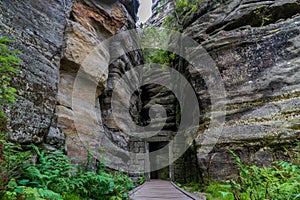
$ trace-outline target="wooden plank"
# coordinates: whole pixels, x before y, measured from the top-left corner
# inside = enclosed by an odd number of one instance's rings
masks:
[[[162,180],[151,180],[147,182],[146,182],[141,189],[137,190],[135,193],[131,194],[130,198],[133,200],[170,200],[168,199],[177,200],[190,200],[194,199],[190,197],[184,193],[173,186],[171,182]]]

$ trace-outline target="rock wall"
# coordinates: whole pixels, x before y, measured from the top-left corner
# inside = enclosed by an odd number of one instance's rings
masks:
[[[22,62],[19,68],[21,72],[13,78],[13,85],[18,89],[17,102],[5,110],[9,117],[8,128],[11,132],[10,139],[25,144],[31,143],[40,144],[49,149],[54,149],[63,145],[65,141],[69,156],[75,158],[77,163],[84,163],[88,155],[88,149],[97,151],[108,142],[98,134],[107,136],[114,144],[122,149],[120,159],[112,161],[123,166],[130,159],[127,150],[135,153],[147,151],[148,142],[168,142],[176,132],[177,122],[177,102],[172,94],[162,87],[152,84],[144,86],[132,96],[130,113],[133,120],[139,124],[148,124],[149,102],[153,100],[167,109],[167,122],[161,132],[155,137],[143,140],[130,137],[112,118],[111,96],[114,83],[128,71],[143,63],[143,55],[139,50],[126,53],[110,63],[112,55],[117,52],[127,52],[131,45],[136,45],[138,39],[134,37],[125,38],[129,46],[119,46],[118,42],[103,43],[103,41],[120,32],[135,28],[136,13],[138,5],[137,1],[55,0],[44,1],[36,0],[24,1],[0,1],[0,36],[7,35],[16,41],[12,47],[22,51],[20,55]],[[292,150],[295,142],[299,141],[300,125],[300,90],[300,35],[300,3],[296,0],[262,1],[211,0],[200,2],[197,10],[185,17],[179,25],[183,32],[201,44],[215,61],[220,71],[227,94],[226,120],[224,127],[213,127],[217,129],[223,128],[223,134],[215,148],[205,158],[200,152],[201,141],[195,140],[195,151],[191,149],[169,168],[177,179],[184,182],[193,180],[193,176],[200,168],[203,178],[224,179],[235,176],[237,171],[230,154],[225,151],[229,148],[236,151],[244,161],[251,162],[264,166],[277,159],[288,159],[288,155],[284,150],[284,146]],[[182,73],[187,74],[198,96],[202,115],[199,134],[206,130],[209,118],[210,101],[204,80],[200,74],[194,73],[187,62],[179,62],[173,67]],[[154,0],[154,14],[147,24],[160,26],[174,8],[173,1],[162,1]],[[136,158],[132,165],[146,167],[147,158]],[[120,93],[119,105],[123,105],[125,100]],[[162,119],[157,118],[153,126],[160,125]],[[134,78],[141,82],[141,77]]]
[[[108,1],[82,0],[75,1],[69,0],[55,0],[47,1],[31,0],[26,2],[14,1],[0,1],[0,11],[0,36],[7,35],[16,41],[13,47],[22,51],[19,56],[22,60],[19,74],[13,78],[13,86],[18,89],[17,102],[6,110],[9,120],[10,140],[26,144],[30,143],[41,144],[46,148],[53,150],[66,144],[66,149],[70,157],[75,159],[77,163],[86,162],[89,146],[100,148],[98,135],[99,131],[106,134],[122,147],[126,148],[128,140],[117,127],[113,132],[107,128],[108,120],[105,114],[108,109],[103,104],[103,113],[100,108],[99,97],[105,89],[107,92],[114,76],[113,67],[120,71],[124,64],[128,70],[143,61],[140,52],[133,52],[118,59],[109,67],[111,53],[115,52],[114,44],[104,44],[103,41],[120,32],[135,28],[136,13],[139,5],[135,0]],[[127,38],[127,43],[133,43],[136,38]],[[81,75],[87,79],[82,80]]]
[[[67,21],[69,1],[63,0],[55,0],[45,1],[32,0],[28,1],[1,1],[0,6],[1,10],[0,15],[0,36],[7,36],[15,41],[12,47],[21,51],[20,56],[22,62],[19,68],[20,72],[13,79],[13,86],[18,89],[17,98],[17,102],[5,111],[9,116],[8,128],[11,134],[9,139],[23,143],[34,143],[39,144],[45,142],[53,144],[54,146],[63,144],[64,137],[57,128],[55,114],[56,96],[58,88],[57,85],[59,77],[59,64],[63,52],[64,36],[64,32]]]
[[[222,135],[213,150],[206,156],[200,154],[201,140],[196,140],[198,164],[204,178],[221,179],[231,178],[237,174],[237,169],[231,156],[226,149],[233,149],[244,161],[254,163],[263,166],[267,166],[276,159],[288,159],[288,153],[284,151],[285,147],[291,150],[299,138],[300,131],[299,126],[300,111],[299,98],[300,55],[299,36],[300,31],[299,20],[300,6],[299,1],[294,0],[284,1],[224,1],[212,0],[200,2],[197,10],[184,18],[181,23],[176,25],[185,34],[201,44],[215,61],[220,71],[227,95],[226,117],[226,121],[223,127],[215,127],[211,131],[223,128]],[[210,100],[205,82],[201,75],[190,70],[190,64],[186,63],[181,67],[190,74],[192,83],[199,98],[200,108],[204,111],[200,134],[206,130],[209,120]],[[154,1],[155,6],[153,17],[148,21],[149,25],[161,25],[166,17],[170,12],[164,12],[163,5],[172,6],[172,1]]]
[[[198,155],[201,168],[206,176],[216,179],[224,179],[232,176],[237,173],[230,157],[226,152],[226,148],[234,149],[246,162],[251,162],[263,166],[267,166],[273,161],[279,159],[285,159],[284,146],[291,149],[299,137],[299,121],[300,117],[299,92],[300,61],[299,34],[300,7],[299,1],[286,1],[266,2],[226,1],[220,4],[205,5],[212,8],[206,13],[202,13],[195,21],[185,22],[187,27],[185,32],[202,44],[216,62],[221,73],[227,94],[226,120],[219,143],[206,159]],[[203,88],[197,86],[197,92],[202,93]]]
[[[136,1],[126,1],[111,3],[102,3],[100,1],[88,0],[74,3],[72,7],[70,18],[68,19],[65,35],[66,44],[64,57],[61,62],[57,111],[58,119],[58,126],[62,128],[66,135],[66,143],[68,155],[75,158],[78,163],[85,162],[89,151],[98,152],[100,148],[105,149],[105,145],[108,145],[107,138],[123,150],[128,150],[128,146],[129,138],[114,121],[111,115],[111,96],[114,84],[124,73],[143,61],[140,51],[130,52],[112,61],[113,53],[118,52],[127,52],[126,46],[120,46],[117,41],[103,42],[120,32],[135,28],[135,9]],[[121,165],[127,162],[128,156],[125,151],[121,159],[114,161]],[[130,37],[126,39],[127,44],[132,44],[136,42],[136,38]],[[84,76],[83,80],[80,76]]]

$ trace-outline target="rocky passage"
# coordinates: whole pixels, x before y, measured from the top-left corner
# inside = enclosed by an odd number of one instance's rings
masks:
[[[138,45],[136,36],[126,38],[127,46],[121,47],[116,41],[105,45],[103,41],[119,33],[136,28],[137,1],[59,0],[29,0],[25,2],[12,0],[0,2],[0,36],[8,35],[15,40],[14,47],[22,51],[20,55],[22,61],[19,74],[13,78],[13,86],[18,89],[17,102],[6,110],[9,120],[10,139],[25,144],[32,143],[39,144],[45,148],[53,150],[65,144],[68,155],[76,158],[76,162],[82,164],[89,155],[85,144],[88,140],[95,151],[107,142],[98,137],[99,131],[107,136],[117,146],[123,149],[121,159],[114,161],[120,165],[147,167],[147,157],[138,157],[134,163],[128,163],[129,152],[142,153],[148,151],[150,142],[169,142],[177,128],[178,103],[172,93],[162,86],[150,84],[142,87],[131,98],[131,117],[138,124],[149,124],[149,102],[154,102],[165,107],[167,111],[167,120],[161,132],[156,136],[147,140],[138,139],[130,136],[113,120],[111,102],[114,83],[128,71],[144,62],[142,51],[138,50],[126,53],[112,61],[114,53],[127,52],[131,45]],[[299,0],[258,1],[250,0],[208,0],[200,3],[197,11],[187,14],[179,23],[173,24],[185,34],[201,44],[215,61],[221,75],[227,93],[226,120],[224,127],[213,127],[211,131],[223,128],[222,136],[210,154],[204,157],[200,152],[201,139],[195,140],[192,148],[169,168],[174,180],[182,182],[197,181],[202,178],[221,179],[231,178],[238,173],[231,156],[225,149],[233,149],[241,156],[242,160],[266,167],[275,159],[289,159],[284,148],[292,150],[295,142],[299,141],[300,125],[300,4]],[[201,75],[194,72],[188,62],[182,60],[171,67],[187,75],[198,97],[201,110],[199,136],[206,130],[210,121],[209,112],[211,104],[205,81]],[[161,26],[175,8],[173,0],[154,0],[153,15],[145,25],[149,26]],[[84,88],[76,80],[78,73],[88,77]],[[157,117],[154,125],[160,125],[163,119]],[[119,93],[120,105],[127,101]],[[148,77],[134,77],[139,82]],[[163,78],[164,74],[159,74],[157,78]],[[92,58],[87,63],[86,56]],[[93,71],[86,66],[94,66]],[[98,110],[95,115],[91,114],[94,110]],[[74,102],[74,87],[76,91]]]

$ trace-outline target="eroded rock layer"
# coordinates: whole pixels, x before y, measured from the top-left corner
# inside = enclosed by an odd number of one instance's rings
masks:
[[[227,105],[224,114],[226,113],[226,121],[223,127],[214,127],[211,131],[222,129],[222,134],[212,152],[207,155],[201,155],[202,140],[195,140],[198,148],[198,163],[204,177],[216,179],[226,179],[234,176],[237,172],[231,156],[225,149],[233,149],[240,155],[244,161],[255,163],[262,166],[267,166],[276,159],[288,159],[288,154],[284,152],[284,147],[292,149],[299,137],[300,130],[299,125],[300,98],[299,94],[300,59],[300,48],[299,43],[300,25],[300,2],[295,0],[287,1],[213,1],[200,2],[196,11],[187,15],[175,26],[183,31],[187,35],[201,44],[215,61],[222,77],[222,82],[225,86],[227,97]],[[203,77],[191,69],[186,63],[183,67],[190,74],[192,83],[199,98],[200,106],[204,111],[200,134],[205,131],[209,123],[210,97]],[[154,9],[155,13],[149,23],[160,24],[164,21],[166,14],[160,14],[164,11],[160,6],[165,4],[172,5],[172,1],[167,1],[163,4],[155,1],[158,7]]]
[[[63,53],[64,35],[64,31],[67,21],[69,1],[60,0],[40,1],[33,0],[24,2],[18,1],[0,1],[1,10],[0,15],[0,36],[7,36],[11,39],[15,40],[14,47],[22,52],[19,55],[23,62],[19,67],[20,72],[14,77],[13,86],[17,88],[17,102],[5,112],[9,115],[8,127],[11,133],[9,139],[23,143],[41,143],[46,141],[58,146],[63,143],[64,137],[57,128],[56,123],[55,111],[58,77],[59,79],[59,65],[61,57]]]
[[[111,101],[115,83],[135,67],[144,63],[142,52],[138,50],[129,50],[138,44],[136,35],[121,39],[127,45],[120,45],[118,41],[102,43],[114,35],[135,28],[138,1],[54,0],[31,0],[25,1],[0,1],[0,36],[7,35],[16,41],[12,46],[22,51],[19,55],[22,60],[20,71],[13,79],[13,86],[17,88],[17,102],[5,110],[9,117],[8,126],[11,140],[26,144],[30,143],[41,144],[52,151],[66,143],[68,155],[80,163],[85,162],[89,150],[98,151],[104,147],[109,148],[115,146],[121,149],[117,159],[110,161],[124,170],[143,169],[150,166],[148,158],[142,155],[134,159],[130,158],[130,152],[141,153],[148,151],[151,145],[155,148],[167,143],[174,137],[179,124],[178,102],[172,92],[159,85],[149,84],[137,89],[130,99],[130,118],[120,118],[122,126],[114,119]],[[171,17],[175,6],[172,0],[163,1],[155,0],[153,8],[154,14],[146,25],[153,26],[169,25],[173,26],[202,45],[214,60],[221,75],[220,81],[224,84],[227,96],[226,109],[222,111],[226,121],[223,127],[211,127],[209,131],[222,129],[222,134],[212,151],[207,155],[202,155],[200,150],[203,146],[200,139],[196,139],[193,146],[178,160],[170,166],[169,171],[160,171],[167,179],[170,171],[171,178],[182,182],[197,181],[202,177],[216,179],[225,179],[235,176],[237,170],[231,156],[225,149],[233,149],[241,156],[242,160],[263,166],[267,166],[276,159],[288,159],[288,155],[283,148],[292,149],[299,137],[300,129],[300,15],[300,2],[296,0],[262,1],[244,0],[214,0],[200,1],[197,9],[173,23],[163,23]],[[199,136],[208,129],[211,101],[204,78],[193,70],[187,61],[183,61],[176,57],[173,68],[186,76],[197,94],[201,111]],[[131,126],[127,119],[143,126],[152,122],[152,129],[163,124],[162,130],[154,137],[146,139],[132,138],[128,132]],[[164,118],[157,116],[151,121],[149,110],[153,103],[163,106],[167,112],[166,124]],[[146,80],[148,76],[140,76],[136,74],[130,82],[135,86]],[[116,93],[119,107],[126,105],[127,100],[122,93]],[[165,74],[158,73],[157,78],[165,78]],[[115,53],[120,56],[114,58]]]

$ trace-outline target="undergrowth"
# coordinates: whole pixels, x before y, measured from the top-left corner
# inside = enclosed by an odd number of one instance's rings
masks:
[[[6,200],[32,199],[36,200],[43,199],[59,200],[64,199],[77,199],[90,200],[88,199],[101,200],[128,199],[128,191],[133,188],[133,182],[124,174],[116,172],[114,173],[108,173],[104,170],[90,171],[78,168],[70,162],[61,150],[53,152],[42,150],[32,144],[31,146],[38,156],[37,164],[29,164],[30,156],[30,151],[20,152],[6,152],[7,159],[11,160],[13,156],[11,153],[14,153],[14,155],[19,162],[17,163],[27,163],[18,166],[18,169],[13,175],[9,176],[9,182],[0,193],[1,199]],[[21,150],[19,145],[8,143],[6,143],[6,149],[16,149]],[[1,166],[2,171],[13,169],[11,166],[5,166]],[[27,155],[25,157],[20,155]]]
[[[205,194],[207,200],[300,200],[300,144],[298,144],[294,152],[289,152],[291,160],[290,162],[282,161],[276,161],[272,163],[270,167],[260,167],[253,165],[243,163],[239,157],[232,151],[230,151],[234,158],[239,169],[239,176],[234,179],[221,182],[216,182],[212,181],[206,184],[193,182],[184,185],[178,184],[178,186],[189,192],[201,192]]]
[[[228,180],[223,183],[216,183],[212,182],[204,189],[204,193],[205,193],[208,200],[216,199],[225,200],[250,200],[296,200],[300,199],[300,170],[299,166],[300,160],[299,150],[300,148],[300,144],[299,144],[294,154],[292,162],[280,161],[276,161],[272,163],[270,167],[260,167],[243,163],[239,157],[232,151],[230,151],[235,159],[240,171],[239,176],[234,180]]]

